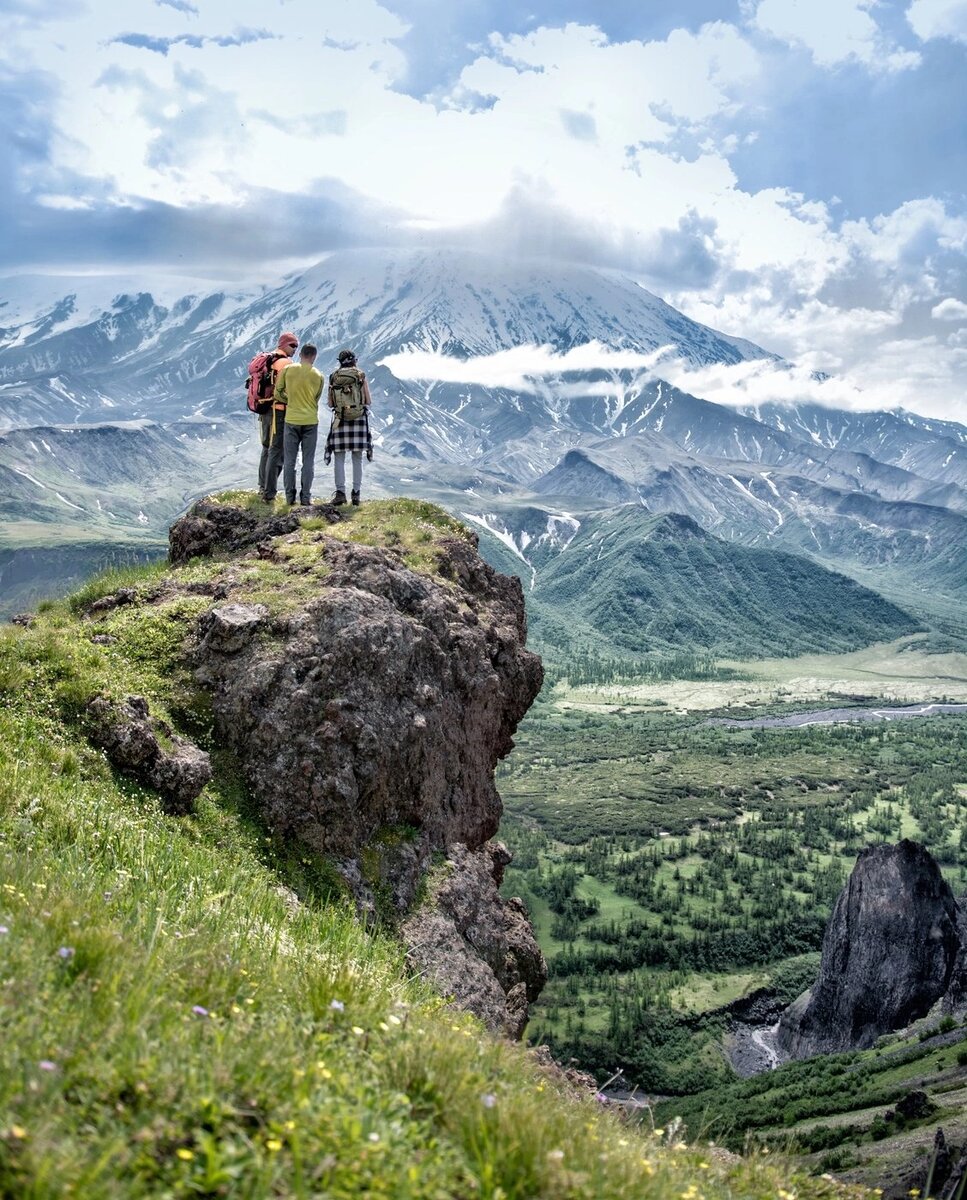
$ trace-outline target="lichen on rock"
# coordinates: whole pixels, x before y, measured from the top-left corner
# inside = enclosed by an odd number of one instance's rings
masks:
[[[401,930],[409,964],[435,982],[443,992],[452,993],[457,1003],[478,1015],[491,1030],[519,1040],[528,1019],[528,1005],[538,997],[547,979],[547,967],[520,899],[502,900],[498,890],[504,865],[511,860],[509,853],[501,843],[491,843],[475,851],[459,845],[451,847],[446,863],[434,873],[428,898],[404,921]]]

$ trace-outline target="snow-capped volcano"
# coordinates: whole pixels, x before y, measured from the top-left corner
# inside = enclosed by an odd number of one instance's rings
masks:
[[[43,421],[139,417],[174,419],[202,411],[225,413],[238,406],[240,377],[249,358],[287,327],[319,345],[324,366],[342,345],[351,344],[373,374],[387,356],[418,350],[465,358],[530,345],[564,351],[590,343],[647,354],[669,345],[688,364],[731,363],[767,355],[751,343],[724,335],[690,320],[622,274],[585,267],[499,259],[462,251],[395,252],[366,250],[340,252],[271,288],[180,290],[175,280],[163,280],[161,291],[147,280],[140,288],[130,278],[65,280],[59,282],[33,279],[0,281],[0,427]],[[425,396],[434,384],[406,385],[382,369],[382,383],[392,416],[396,394]],[[468,404],[460,398],[441,396],[444,413]],[[554,391],[555,380],[544,380],[544,393]],[[589,424],[582,415],[575,428]]]

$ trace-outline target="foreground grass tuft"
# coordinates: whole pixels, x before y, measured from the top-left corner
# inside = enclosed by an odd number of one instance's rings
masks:
[[[565,1096],[518,1048],[490,1040],[472,1018],[457,1014],[406,973],[398,945],[362,926],[344,899],[325,885],[325,865],[276,842],[262,826],[228,756],[215,752],[216,778],[189,819],[163,816],[156,796],[115,775],[82,736],[79,711],[91,690],[142,690],[179,725],[188,681],[178,663],[180,643],[204,597],[120,608],[96,628],[111,628],[115,643],[92,646],[93,623],[74,615],[84,603],[54,605],[31,629],[0,632],[0,1106],[0,1194],[9,1197],[484,1197],[490,1200],[573,1197],[816,1197],[840,1194],[830,1181],[791,1179],[780,1161],[758,1158],[731,1165],[706,1151],[629,1128],[594,1101]],[[155,567],[125,585],[149,590],[159,582]],[[419,532],[419,520],[406,513],[393,516]]]

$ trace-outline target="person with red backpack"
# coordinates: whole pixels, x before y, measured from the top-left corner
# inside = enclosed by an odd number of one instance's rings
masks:
[[[283,465],[283,445],[285,421],[285,402],[274,400],[275,386],[282,371],[291,364],[293,355],[298,345],[298,339],[293,332],[281,333],[275,350],[257,354],[249,364],[246,386],[248,409],[259,416],[260,440],[262,449],[258,471],[259,497],[266,502],[274,502]]]

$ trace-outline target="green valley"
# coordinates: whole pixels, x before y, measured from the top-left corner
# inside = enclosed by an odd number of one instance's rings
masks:
[[[858,850],[867,843],[915,836],[927,845],[959,892],[967,883],[967,717],[782,729],[731,729],[707,724],[707,713],[688,717],[641,707],[571,707],[561,685],[537,705],[517,737],[518,747],[499,780],[509,815],[503,828],[516,856],[504,887],[524,896],[551,964],[551,978],[529,1028],[532,1037],[608,1076],[620,1067],[629,1083],[656,1092],[689,1092],[732,1077],[719,1045],[728,1027],[722,1006],[767,984],[788,1002],[810,983],[827,917]]]

